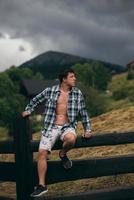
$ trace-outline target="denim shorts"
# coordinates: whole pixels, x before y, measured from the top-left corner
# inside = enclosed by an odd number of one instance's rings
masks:
[[[39,146],[39,151],[40,149],[49,150],[47,151],[51,152],[51,150],[57,140],[60,139],[62,141],[64,140],[64,136],[69,133],[74,134],[76,137],[76,133],[74,128],[70,127],[66,127],[66,130],[65,128],[63,132],[62,127],[64,126],[59,125],[55,125],[52,129],[49,135],[47,136],[49,137],[47,137],[43,135],[42,134]]]

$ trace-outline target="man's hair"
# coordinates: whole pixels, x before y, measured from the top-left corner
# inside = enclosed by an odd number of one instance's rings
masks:
[[[61,84],[63,80],[65,78],[67,78],[68,74],[71,73],[75,74],[74,70],[70,68],[69,69],[65,69],[65,70],[60,72],[59,76],[59,80]]]

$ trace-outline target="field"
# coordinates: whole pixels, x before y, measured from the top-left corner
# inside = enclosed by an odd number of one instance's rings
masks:
[[[134,185],[134,174],[126,174],[124,175],[118,175],[106,177],[101,177],[83,180],[54,184],[48,186],[49,190],[50,191],[46,194],[50,196],[53,195],[59,195],[64,193],[64,195],[79,192],[84,192],[98,189],[107,188],[115,186],[123,186]],[[104,133],[107,134],[111,132],[119,132],[130,131],[130,130],[134,131],[134,106],[129,106],[121,109],[117,109],[99,116],[91,119],[91,122],[94,136],[95,135]],[[75,159],[80,159],[100,157],[106,157],[116,155],[122,155],[132,153],[134,152],[134,144],[128,144],[126,145],[108,146],[77,149],[70,150],[69,154],[70,158]],[[1,182],[0,185],[0,199],[7,197],[11,197],[15,199],[15,183]],[[0,160],[14,160],[14,155],[1,155]],[[49,159],[53,159],[55,160],[59,159],[58,156],[58,151],[53,151]],[[83,131],[81,123],[79,123],[77,131],[80,135]],[[33,139],[39,139],[39,133],[33,134]],[[35,153],[34,158],[36,161],[37,157],[37,153]]]

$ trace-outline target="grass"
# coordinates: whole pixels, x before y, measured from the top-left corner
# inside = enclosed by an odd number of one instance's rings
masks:
[[[4,127],[0,127],[0,141],[4,141],[10,139],[11,139],[8,133],[8,129]]]
[[[134,79],[132,80],[127,80],[127,73],[120,73],[122,74],[115,75],[113,76],[111,81],[108,85],[108,86],[107,90],[109,91],[108,97],[109,102],[107,110],[109,111],[112,110],[119,109],[131,106],[134,106],[134,101],[130,100],[130,95],[128,92],[128,97],[127,97],[123,99],[123,98],[119,100],[114,100],[113,96],[112,95],[115,91],[119,91],[118,92],[126,88],[126,87],[130,89],[134,91]]]
[[[127,80],[127,73],[122,73],[117,75],[116,75],[112,77],[112,81],[110,82],[108,86],[108,91],[109,89],[112,93],[115,89],[116,90],[122,86],[128,85],[133,87],[134,85],[134,79],[130,80]]]

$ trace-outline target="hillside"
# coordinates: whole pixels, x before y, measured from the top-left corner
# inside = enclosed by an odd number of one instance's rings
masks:
[[[127,79],[128,73],[120,73],[122,74],[115,75],[113,76],[111,81],[109,83],[107,88],[110,96],[112,95],[111,101],[110,104],[110,108],[111,110],[115,109],[124,108],[129,106],[133,106],[134,104],[134,79],[129,80]]]
[[[95,133],[95,134],[99,133],[116,132],[132,131],[133,130],[134,132],[134,106],[129,106],[131,107],[126,107],[121,109],[113,110],[107,113],[106,113],[94,118],[91,120],[93,124],[93,129]]]
[[[53,51],[49,51],[44,53],[20,65],[19,67],[27,67],[33,70],[33,72],[41,72],[44,76],[45,78],[50,79],[56,78],[60,71],[66,68],[70,67],[75,64],[79,63],[83,64],[85,63],[89,63],[93,65],[97,63],[99,64],[103,64],[106,67],[112,72],[110,73],[119,73],[124,71],[127,69],[124,67],[119,65],[113,64],[106,62],[91,59],[73,55],[65,53],[57,52]]]
[[[121,175],[105,177],[93,178],[86,180],[75,181],[69,182],[50,185],[49,186],[49,191],[46,195],[63,195],[63,191],[64,191],[64,195],[68,193],[85,192],[92,190],[112,187],[115,186],[133,185],[134,187],[134,177],[133,173],[128,175]],[[114,130],[115,133],[121,131],[121,132],[126,131],[134,131],[134,106],[133,106],[125,108],[114,110],[110,112],[101,115],[97,117],[91,119],[92,126],[94,134],[106,133],[113,132]],[[93,147],[81,149],[75,149],[70,152],[69,155],[72,159],[79,159],[100,157],[104,157],[123,154],[133,153],[134,151],[134,146],[133,144],[129,144],[127,145],[108,146],[100,147]],[[15,183],[11,183],[1,182],[0,185],[0,197],[3,196],[15,197]],[[50,159],[59,159],[58,156],[58,151],[53,151],[50,157]],[[1,160],[9,160],[13,159],[11,155],[3,155],[2,157],[1,155]],[[78,131],[78,133],[82,133],[83,130],[81,124],[79,124]],[[35,133],[37,134],[34,134],[34,139],[39,139],[39,133]],[[35,160],[37,156],[35,153]]]

